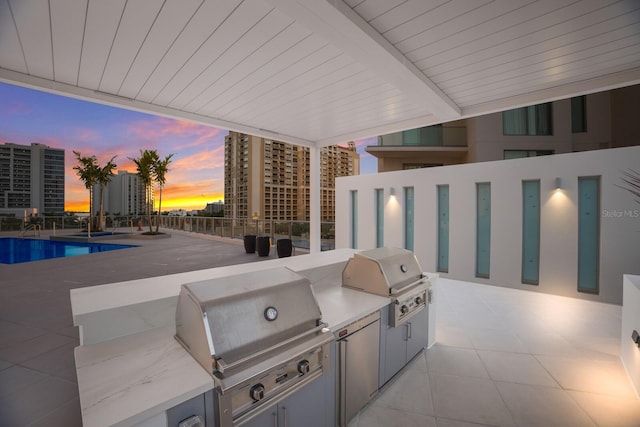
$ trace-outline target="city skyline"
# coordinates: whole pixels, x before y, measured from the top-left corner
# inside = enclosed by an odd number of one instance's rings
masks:
[[[12,85],[0,83],[0,143],[12,143],[26,145],[38,143],[65,150],[65,211],[88,211],[89,195],[73,169],[77,162],[73,151],[78,151],[84,156],[95,155],[102,166],[114,155],[118,169],[135,173],[135,165],[129,158],[138,156],[141,149],[156,149],[162,157],[174,153],[163,192],[162,211],[177,209],[204,209],[207,203],[224,200],[224,140],[228,130],[181,120],[172,119],[57,95]],[[355,142],[361,157],[361,173],[377,173],[377,163],[375,158],[364,151],[364,146],[377,144],[376,136]]]

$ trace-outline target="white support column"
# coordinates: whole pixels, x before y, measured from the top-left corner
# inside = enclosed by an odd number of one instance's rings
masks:
[[[319,253],[321,250],[321,213],[320,180],[320,148],[313,146],[309,148],[310,154],[310,231],[310,253]]]

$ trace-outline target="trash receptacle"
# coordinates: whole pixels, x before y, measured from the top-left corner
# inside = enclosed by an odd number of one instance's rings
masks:
[[[245,235],[244,238],[244,246],[246,253],[255,253],[256,249],[256,236],[254,235]]]
[[[261,236],[257,238],[256,244],[258,256],[267,256],[269,255],[270,247],[270,237],[268,236]]]
[[[279,239],[276,244],[278,257],[280,258],[285,257],[290,257],[292,254],[292,248],[293,248],[291,239]]]

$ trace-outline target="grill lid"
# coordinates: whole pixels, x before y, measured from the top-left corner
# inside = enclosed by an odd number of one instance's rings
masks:
[[[210,372],[222,371],[227,367],[244,363],[253,355],[266,353],[271,348],[317,329],[321,324],[321,313],[309,280],[286,268],[277,268],[181,285],[176,314],[176,337],[202,366]]]
[[[398,294],[412,287],[423,278],[422,271],[414,254],[410,251],[398,248],[383,247],[357,253],[349,259],[343,271],[342,278],[342,286],[353,288],[383,296],[388,296]]]

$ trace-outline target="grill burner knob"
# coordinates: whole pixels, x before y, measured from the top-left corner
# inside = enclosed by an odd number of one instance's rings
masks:
[[[421,296],[417,296],[415,299],[415,304],[418,305],[422,304],[423,302],[423,298]]]
[[[400,309],[401,314],[407,314],[409,310],[408,306],[406,305],[402,305]]]
[[[309,361],[305,360],[303,360],[299,362],[297,366],[297,369],[300,374],[305,374],[309,373],[310,369],[310,365]]]
[[[256,401],[260,401],[264,396],[264,390],[265,392],[264,386],[260,383],[255,385],[250,389],[250,397]]]

